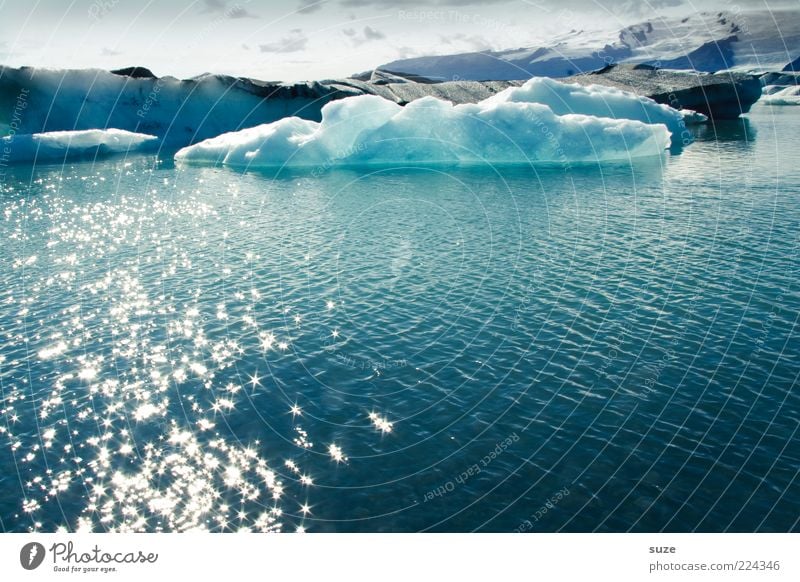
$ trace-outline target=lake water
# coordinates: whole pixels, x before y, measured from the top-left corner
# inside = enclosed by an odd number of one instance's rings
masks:
[[[148,156],[7,169],[2,191],[0,325],[0,530],[110,530],[504,531],[797,531],[800,512],[800,329],[800,165],[796,148],[800,111],[757,106],[748,118],[701,129],[693,146],[662,159],[584,167],[373,168],[272,175],[180,166]]]

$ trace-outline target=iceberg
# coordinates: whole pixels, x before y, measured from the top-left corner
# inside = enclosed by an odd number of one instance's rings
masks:
[[[324,85],[315,82],[289,85],[218,75],[204,75],[183,81],[172,77],[151,77],[141,74],[141,67],[115,72],[96,70],[54,70],[25,67],[19,68],[0,67],[0,136],[13,129],[20,135],[69,130],[118,129],[158,136],[163,146],[178,148],[223,133],[274,121],[292,115],[319,119],[320,108],[325,102],[336,97],[359,94],[359,89],[336,84]]]
[[[761,96],[762,81],[757,76],[743,73],[731,72],[712,74],[689,71],[673,71],[647,65],[614,64],[588,74],[570,77],[568,82],[583,85],[603,85],[646,96],[657,102],[679,110],[692,110],[715,119],[736,119],[742,114],[748,112]]]
[[[511,88],[476,104],[456,104],[433,97],[423,97],[403,106],[377,96],[356,96],[328,103],[322,109],[320,122],[291,117],[240,131],[227,133],[179,150],[175,156],[176,161],[244,167],[315,167],[317,172],[333,166],[377,164],[472,164],[588,163],[660,155],[671,144],[670,126],[677,127],[683,119],[682,114],[643,98],[606,88],[562,87],[557,81],[534,79],[519,88]],[[551,87],[556,93],[547,94],[546,87]]]
[[[768,85],[764,87],[764,95],[761,99],[761,103],[767,105],[800,105],[800,85],[780,86],[782,85]]]
[[[664,124],[674,136],[679,136],[686,128],[686,124],[697,124],[706,122],[708,117],[691,110],[678,110],[650,99],[616,88],[595,84],[583,85],[561,82],[544,77],[530,79],[521,87],[508,89],[485,101],[489,103],[536,103],[547,105],[557,116],[573,113],[607,118],[637,120],[650,124]]]
[[[507,89],[522,86],[524,81],[453,81],[441,83],[373,72],[365,79],[349,78],[289,84],[210,74],[186,80],[156,76],[140,66],[112,72],[97,70],[54,70],[25,67],[13,68],[0,66],[0,136],[10,133],[25,134],[114,128],[159,137],[161,149],[176,150],[220,135],[293,117],[320,122],[322,108],[328,103],[355,96],[368,95],[379,96],[402,106],[421,98],[431,96],[457,104],[478,103]],[[667,73],[659,72],[658,78],[669,82],[619,85],[616,78],[600,75],[569,79],[571,83],[609,85],[653,98],[657,102],[677,106],[665,97],[680,93]],[[704,111],[707,99],[716,100],[720,91],[715,87],[700,87],[694,91],[703,98],[699,101],[680,101],[679,107]],[[706,81],[684,74],[682,81],[692,88]],[[724,95],[736,92],[733,80],[718,78],[715,82],[732,86]],[[740,99],[731,101],[731,113],[738,117]],[[757,98],[761,91],[761,84],[755,79]]]
[[[16,134],[0,138],[0,155],[5,163],[22,163],[34,161],[59,161],[71,158],[90,157],[146,150],[154,147],[158,141],[156,136],[115,129],[95,130],[62,131],[32,134]]]

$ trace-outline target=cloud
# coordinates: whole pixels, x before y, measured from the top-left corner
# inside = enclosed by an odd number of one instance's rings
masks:
[[[607,12],[625,9],[634,11],[651,10],[657,8],[672,7],[684,4],[691,4],[686,0],[649,0],[645,2],[638,0],[525,0],[521,2],[517,0],[340,0],[340,5],[352,7],[363,7],[372,6],[384,8],[391,7],[428,9],[440,7],[459,7],[508,4],[526,5],[530,8],[548,13],[555,13],[565,8]],[[740,3],[747,4],[746,0]]]
[[[202,14],[221,14],[226,18],[233,19],[254,18],[258,18],[258,16],[250,12],[237,2],[229,7],[227,0],[203,0],[204,8],[199,12]]]
[[[297,12],[304,14],[309,14],[315,12],[319,10],[326,4],[326,0],[300,0],[299,6]]]
[[[360,34],[356,29],[350,28],[346,28],[342,30],[343,34],[351,39],[353,46],[358,46],[372,41],[385,39],[386,35],[382,32],[369,26],[365,26]]]
[[[225,10],[227,2],[220,0],[203,0],[204,7],[201,11],[201,13],[210,13],[221,12]]]
[[[259,45],[261,52],[270,53],[285,53],[298,52],[306,49],[309,38],[303,34],[302,29],[292,29],[289,35],[282,38],[276,41]]]
[[[404,45],[396,48],[395,53],[397,55],[397,59],[400,60],[421,56],[426,56],[417,48]]]
[[[596,0],[337,0],[342,8],[352,8],[360,12],[369,11],[422,12],[427,13],[439,11],[448,12],[453,17],[461,11],[495,11],[496,18],[509,17],[516,20],[524,17],[539,20],[551,19],[566,14],[573,14],[582,18],[595,19],[598,15],[606,19],[611,18],[618,22],[626,19],[632,21],[682,7],[689,12],[696,12],[701,9],[688,0]],[[725,3],[731,0],[703,0],[703,10],[713,10],[715,5],[720,9],[731,8]],[[751,2],[755,4],[758,0],[738,0],[740,5],[746,5]],[[776,3],[784,0],[760,0]]]
[[[341,0],[341,5],[354,7],[373,6],[389,7],[404,6],[429,7],[434,6],[460,6],[475,5],[498,4],[509,3],[515,0],[430,0],[426,1],[422,0]]]
[[[440,35],[440,40],[442,44],[451,46],[455,45],[460,46],[465,46],[471,50],[478,51],[490,50],[494,48],[491,42],[479,35],[469,35],[462,33],[458,33],[450,35]]]
[[[366,41],[375,40],[380,40],[386,38],[386,35],[380,31],[374,29],[369,26],[365,26],[364,31],[364,37]]]
[[[122,54],[122,52],[104,47],[101,51],[101,56],[118,56]]]
[[[15,57],[21,53],[15,51],[11,51],[8,42],[4,41],[0,41],[0,60],[7,59]],[[0,65],[0,68],[2,68],[2,65]]]
[[[241,6],[237,4],[235,4],[225,12],[225,16],[231,19],[254,18],[258,18],[258,16],[251,13]]]

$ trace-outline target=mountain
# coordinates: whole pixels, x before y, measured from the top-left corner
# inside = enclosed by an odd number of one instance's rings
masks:
[[[792,62],[786,65],[782,70],[782,72],[800,72],[800,56]]]
[[[490,51],[422,57],[399,60],[382,65],[379,69],[443,80],[518,80],[536,76],[565,77],[619,63],[648,64],[661,68],[710,72],[732,69],[742,71],[764,72],[780,70],[800,55],[800,10],[740,10],[724,12],[699,12],[683,18],[657,18],[630,26],[616,32],[573,30],[539,46],[500,51]]]

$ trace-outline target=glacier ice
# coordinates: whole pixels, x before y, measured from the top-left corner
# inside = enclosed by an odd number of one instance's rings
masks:
[[[760,101],[763,105],[800,105],[800,85],[783,86],[777,85],[769,85],[764,87],[764,95]]]
[[[659,155],[671,144],[669,126],[680,128],[682,114],[643,98],[606,88],[562,88],[558,82],[546,80],[562,92],[558,99],[548,98],[546,103],[535,102],[531,96],[541,87],[541,80],[533,79],[520,88],[511,88],[476,104],[455,104],[432,97],[424,97],[402,106],[376,96],[356,96],[328,103],[322,109],[322,119],[319,123],[292,117],[236,132],[226,133],[180,150],[175,157],[178,161],[249,167],[297,166],[324,169],[334,165],[460,163],[485,163],[522,164],[534,162],[577,163],[629,159],[633,157]]]
[[[313,83],[290,86],[216,75],[206,75],[185,81],[170,77],[152,78],[131,78],[100,70],[55,70],[27,68],[14,69],[0,67],[0,136],[13,126],[19,134],[32,134],[57,131],[117,128],[139,133],[158,136],[166,147],[179,147],[220,134],[298,114],[319,119],[319,109],[333,94],[347,94],[348,87],[326,87]],[[16,97],[24,93],[25,110],[17,119],[12,118]]]
[[[519,102],[526,103],[539,103],[547,106],[558,116],[572,113],[611,118],[636,120],[651,124],[664,124],[674,136],[680,136],[688,124],[696,124],[708,121],[705,115],[689,110],[680,111],[666,105],[657,103],[651,99],[612,87],[597,84],[587,85],[560,82],[546,77],[538,77],[530,80],[520,87],[507,89],[488,99],[489,103]]]
[[[11,135],[0,138],[0,154],[5,162],[18,163],[37,161],[58,161],[70,158],[139,151],[154,147],[158,141],[156,136],[137,133],[116,129],[96,130],[61,131],[32,134],[21,134]]]

